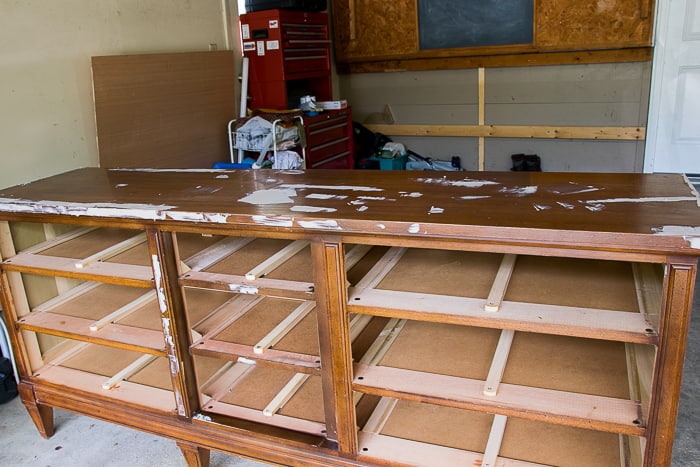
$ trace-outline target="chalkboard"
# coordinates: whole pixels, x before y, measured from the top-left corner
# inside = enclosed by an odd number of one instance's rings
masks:
[[[533,0],[418,0],[420,49],[432,49],[519,44],[528,44],[533,42]]]

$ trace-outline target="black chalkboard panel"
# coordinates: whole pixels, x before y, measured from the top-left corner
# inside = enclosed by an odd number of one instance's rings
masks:
[[[420,49],[431,49],[520,44],[528,44],[533,42],[533,0],[418,0],[419,27]]]

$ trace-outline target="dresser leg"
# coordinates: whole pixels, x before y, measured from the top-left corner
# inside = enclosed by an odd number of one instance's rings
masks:
[[[18,386],[18,390],[21,400],[28,411],[30,416],[41,436],[46,439],[50,438],[54,433],[54,427],[53,408],[37,403],[32,385],[22,382]]]
[[[180,449],[187,463],[188,467],[208,467],[210,459],[210,450],[191,444],[181,442],[177,442],[177,445]]]

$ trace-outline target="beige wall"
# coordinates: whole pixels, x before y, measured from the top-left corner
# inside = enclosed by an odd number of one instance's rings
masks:
[[[208,50],[211,44],[216,44],[219,50],[228,48],[228,43],[237,44],[237,27],[230,28],[224,18],[237,14],[236,1],[215,0],[0,0],[0,188],[33,180],[79,167],[98,165],[90,66],[90,57],[94,55],[128,54]]]
[[[237,0],[61,0],[0,0],[0,187],[22,183],[75,168],[98,165],[89,58],[94,55],[207,50],[212,43],[222,50],[237,44]],[[486,123],[546,125],[608,125],[645,126],[650,72],[650,63],[632,63],[491,69],[486,72]],[[477,82],[475,70],[439,71],[340,75],[334,94],[350,101],[356,121],[381,122],[388,103],[398,123],[469,124],[477,123]],[[486,169],[507,170],[510,166],[510,154],[521,152],[540,154],[545,170],[641,171],[643,160],[643,143],[489,139],[486,146]],[[420,154],[442,159],[460,156],[466,168],[477,169],[477,144],[474,138],[396,138]]]
[[[485,123],[508,125],[646,126],[651,63],[634,63],[501,68],[487,69],[485,73]],[[478,79],[476,70],[457,70],[340,75],[340,95],[352,103],[354,120],[369,123],[386,123],[388,105],[397,124],[478,124]],[[486,141],[486,170],[508,170],[512,166],[510,155],[517,153],[534,153],[540,155],[545,171],[600,171],[623,172],[641,171],[643,167],[643,142],[498,139],[491,138]],[[449,161],[452,156],[460,156],[464,167],[474,170],[478,168],[478,142],[476,138],[458,138],[392,137],[420,154]]]

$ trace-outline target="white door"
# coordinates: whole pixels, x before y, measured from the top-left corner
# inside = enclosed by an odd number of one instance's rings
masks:
[[[644,168],[645,172],[679,172],[700,174],[700,0],[658,0],[657,5],[658,10],[652,74],[651,92]]]

